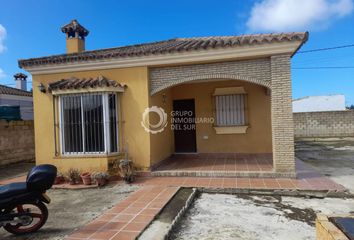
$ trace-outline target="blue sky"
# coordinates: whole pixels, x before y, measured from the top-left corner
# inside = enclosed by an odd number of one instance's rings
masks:
[[[86,49],[90,50],[167,39],[177,37],[210,36],[215,35],[238,35],[242,34],[287,31],[310,31],[310,39],[301,50],[331,47],[350,44],[354,44],[354,27],[353,0],[214,0],[144,1],[132,0],[128,1],[58,0],[47,1],[41,0],[15,0],[7,1],[1,0],[0,5],[0,84],[14,86],[12,75],[20,71],[16,63],[19,59],[65,53],[65,37],[59,28],[74,18],[91,31],[86,41]],[[336,50],[294,55],[292,60],[293,96],[295,98],[312,95],[345,94],[347,104],[354,104],[354,68],[348,69],[330,69],[300,70],[295,67],[350,66],[354,67],[354,47]]]

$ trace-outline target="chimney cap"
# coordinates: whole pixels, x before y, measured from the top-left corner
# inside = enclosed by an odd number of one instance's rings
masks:
[[[14,75],[14,79],[17,80],[21,80],[25,81],[27,79],[27,75],[26,75],[22,73],[17,73]]]
[[[67,34],[67,37],[74,37],[78,38],[79,37],[83,39],[89,34],[89,31],[86,29],[81,25],[79,23],[76,19],[73,19],[67,24],[62,27],[61,30],[63,33]]]

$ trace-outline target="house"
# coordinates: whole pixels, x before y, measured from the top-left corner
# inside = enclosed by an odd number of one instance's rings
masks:
[[[336,111],[344,111],[346,110],[345,101],[345,96],[340,94],[336,94],[338,95],[315,96],[310,96],[293,100],[293,111],[294,113],[299,112],[315,112]]]
[[[32,74],[34,103],[36,159],[38,164],[45,163],[55,164],[62,172],[74,167],[86,171],[107,170],[110,162],[126,152],[139,170],[148,171],[175,153],[197,157],[207,153],[213,156],[251,156],[252,161],[257,161],[257,156],[269,155],[274,168],[269,171],[274,175],[295,176],[295,170],[290,62],[291,58],[308,38],[308,32],[215,37],[176,38],[168,40],[114,48],[85,51],[85,43],[89,31],[74,20],[60,29],[66,36],[67,53],[53,56],[19,60],[19,66]]]
[[[27,76],[22,73],[18,73],[14,75],[14,79],[16,83],[16,88],[9,87],[4,85],[0,85],[0,106],[3,110],[8,107],[19,107],[20,111],[20,118],[24,120],[33,120],[33,107],[32,92],[27,91]]]

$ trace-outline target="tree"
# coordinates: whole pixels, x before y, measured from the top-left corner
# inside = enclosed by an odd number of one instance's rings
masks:
[[[352,110],[354,110],[354,105],[353,104],[349,106],[347,106],[347,109]]]

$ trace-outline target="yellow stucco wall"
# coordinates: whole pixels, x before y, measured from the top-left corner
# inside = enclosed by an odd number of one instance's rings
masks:
[[[150,134],[150,139],[151,143],[150,147],[151,151],[151,166],[166,158],[170,156],[174,151],[174,137],[173,132],[170,127],[171,125],[171,120],[170,113],[172,110],[172,100],[171,90],[167,89],[156,94],[151,97],[150,102],[150,107],[155,106],[163,108],[168,115],[168,120],[167,127],[162,132],[154,134]],[[151,115],[151,120],[153,124],[156,124],[155,119]]]
[[[272,151],[270,95],[266,91],[264,87],[242,81],[228,80],[218,80],[210,82],[203,82],[179,85],[158,93],[151,97],[150,105],[155,105],[164,108],[169,115],[168,119],[171,119],[170,113],[172,109],[172,101],[180,99],[195,99],[195,105],[196,117],[213,117],[213,109],[216,109],[213,105],[212,94],[215,88],[226,87],[243,86],[247,94],[247,115],[249,126],[245,134],[216,134],[212,124],[206,123],[196,123],[197,153],[271,153]],[[164,132],[152,135],[151,138],[151,162],[154,164],[164,159],[174,151],[173,131],[171,131],[168,125]],[[165,93],[168,103],[162,104],[162,94]],[[209,139],[204,139],[205,135]]]
[[[66,41],[66,45],[67,53],[74,53],[83,52],[85,49],[85,40],[84,40],[77,38],[67,38]]]
[[[113,69],[109,70],[91,71],[68,73],[37,75],[33,75],[34,117],[35,115],[35,134],[36,160],[37,164],[48,163],[56,165],[60,171],[65,172],[71,167],[87,171],[107,170],[109,156],[93,157],[73,157],[55,156],[54,131],[54,124],[52,95],[48,92],[44,94],[39,91],[37,86],[42,83],[47,87],[48,83],[64,78],[75,77],[79,78],[88,77],[96,77],[100,75],[127,85],[125,92],[120,95],[121,103],[121,115],[119,132],[121,136],[120,148],[124,150],[127,145],[129,154],[137,168],[147,168],[150,164],[150,139],[149,135],[141,126],[140,122],[142,113],[148,105],[149,100],[148,89],[148,73],[146,67],[135,67],[137,68]]]
[[[270,95],[267,95],[265,88],[257,85],[241,81],[223,81],[189,84],[177,86],[171,89],[173,99],[195,99],[195,105],[196,117],[213,117],[213,108],[212,94],[215,88],[231,86],[243,86],[247,94],[247,100],[248,104],[247,109],[248,115],[249,127],[246,134],[234,134],[220,135],[216,133],[211,124],[196,123],[197,151],[201,153],[226,152],[247,153],[272,153],[270,101]],[[208,139],[203,139],[203,136],[208,136]]]
[[[33,85],[35,126],[36,164],[49,163],[56,165],[62,173],[71,168],[76,168],[86,171],[106,171],[108,167],[108,160],[117,156],[99,156],[79,157],[55,156],[54,132],[53,99],[51,93],[40,93],[37,87],[41,82],[46,86],[51,82],[64,78],[75,77],[79,78],[103,76],[127,85],[125,92],[119,96],[121,109],[119,128],[120,140],[120,149],[124,150],[127,146],[129,155],[138,169],[146,169],[171,155],[174,151],[174,136],[170,126],[172,106],[173,100],[195,98],[196,117],[213,117],[213,108],[212,93],[216,87],[237,86],[243,86],[248,94],[248,111],[249,127],[246,134],[217,135],[211,123],[198,123],[196,127],[197,147],[197,153],[223,152],[256,153],[272,153],[270,107],[270,96],[266,94],[265,88],[257,85],[241,81],[221,80],[179,85],[158,93],[150,97],[148,82],[148,69],[144,67],[130,68],[55,74],[33,75]],[[148,106],[155,106],[162,107],[168,115],[168,125],[162,133],[148,134],[141,125],[142,114]],[[59,152],[59,133],[57,130],[57,148]],[[208,139],[203,138],[208,135]]]

